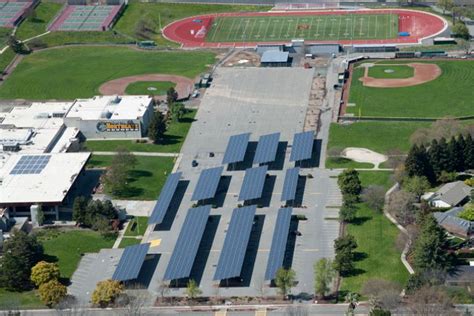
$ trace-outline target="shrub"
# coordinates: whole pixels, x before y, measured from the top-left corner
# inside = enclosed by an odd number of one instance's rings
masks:
[[[106,307],[110,304],[114,302],[117,297],[123,292],[123,286],[120,282],[112,280],[106,280],[104,281],[98,282],[96,288],[92,294],[91,300],[93,304],[102,307]]]
[[[459,213],[458,212],[458,217],[470,221],[474,221],[474,203],[468,203],[464,208],[464,210]]]
[[[49,282],[53,280],[57,280],[60,276],[60,272],[58,266],[54,263],[49,263],[45,261],[40,261],[32,268],[31,273],[31,279],[36,286],[38,287],[45,283]]]
[[[45,305],[51,307],[57,304],[66,296],[67,292],[66,287],[56,280],[52,280],[39,286],[38,290],[40,298]]]

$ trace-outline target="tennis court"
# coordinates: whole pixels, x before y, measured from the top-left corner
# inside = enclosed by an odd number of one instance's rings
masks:
[[[215,18],[205,40],[211,42],[261,41],[271,41],[288,40],[297,38],[301,38],[307,40],[327,40],[390,39],[398,37],[398,14],[340,14],[338,15],[276,16],[250,16],[246,17],[232,16],[224,16]]]
[[[121,6],[119,5],[69,5],[53,24],[51,25],[50,30],[69,31],[105,31],[109,27],[120,10]]]
[[[14,27],[21,19],[21,18],[27,9],[35,3],[31,2],[20,2],[2,1],[0,4],[0,27]]]

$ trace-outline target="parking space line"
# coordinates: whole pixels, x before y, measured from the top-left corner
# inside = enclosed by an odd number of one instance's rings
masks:
[[[255,316],[266,316],[267,311],[265,307],[264,309],[258,310],[255,312]]]

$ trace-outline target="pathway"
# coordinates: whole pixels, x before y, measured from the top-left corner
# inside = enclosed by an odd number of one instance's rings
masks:
[[[177,157],[181,154],[177,153],[168,153],[150,152],[132,152],[130,153],[136,156],[141,156],[160,157]],[[118,153],[119,152],[107,151],[93,151],[92,154],[97,155],[103,155],[108,156],[117,155]]]

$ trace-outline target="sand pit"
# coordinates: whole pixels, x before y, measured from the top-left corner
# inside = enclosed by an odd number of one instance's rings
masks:
[[[375,168],[378,168],[379,164],[380,164],[388,160],[388,157],[384,155],[365,148],[347,147],[349,148],[345,148],[341,154],[342,157],[358,162],[365,163],[370,163],[375,165]]]
[[[433,80],[439,77],[442,72],[438,65],[434,64],[419,63],[399,64],[389,64],[392,65],[406,65],[414,68],[414,76],[410,78],[398,79],[391,79],[375,78],[368,76],[369,68],[372,65],[367,63],[360,66],[365,66],[365,72],[364,77],[358,79],[363,82],[363,85],[368,87],[389,88],[393,88],[413,86],[422,84]],[[376,64],[379,66],[384,64]]]

